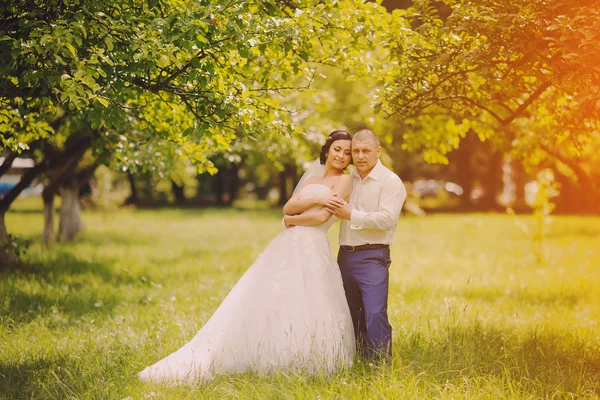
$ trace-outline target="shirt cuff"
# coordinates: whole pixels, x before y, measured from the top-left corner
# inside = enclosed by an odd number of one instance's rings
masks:
[[[365,225],[365,218],[367,213],[362,211],[354,210],[351,211],[350,228],[353,229],[363,229]]]

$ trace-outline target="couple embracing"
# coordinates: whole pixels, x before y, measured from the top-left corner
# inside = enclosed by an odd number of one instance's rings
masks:
[[[214,375],[250,371],[265,374],[280,371],[299,371],[311,374],[326,374],[351,366],[356,352],[361,356],[379,362],[390,362],[392,333],[387,314],[390,253],[389,249],[406,193],[400,178],[379,162],[380,146],[378,137],[371,130],[361,130],[352,137],[348,132],[338,130],[331,133],[324,144],[319,158],[305,173],[283,210],[286,229],[272,241],[236,284],[213,315],[192,340],[175,352],[140,372],[140,379],[155,381],[190,381],[211,379]],[[326,232],[337,218],[341,219],[340,248],[336,262],[331,252]],[[343,173],[350,161],[357,167],[351,174]]]

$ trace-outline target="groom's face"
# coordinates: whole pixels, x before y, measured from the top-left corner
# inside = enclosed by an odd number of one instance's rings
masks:
[[[358,172],[363,178],[370,173],[377,163],[380,153],[380,147],[374,140],[362,140],[352,139],[352,156],[353,162]]]

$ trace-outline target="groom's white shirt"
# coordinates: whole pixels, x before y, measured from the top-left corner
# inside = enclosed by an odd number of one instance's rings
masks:
[[[339,243],[343,245],[384,244],[391,244],[401,209],[406,198],[406,190],[400,178],[393,172],[387,168],[379,160],[374,168],[363,180],[355,169],[352,173],[354,176],[352,190],[349,203],[352,209],[350,221],[343,219],[341,223]]]

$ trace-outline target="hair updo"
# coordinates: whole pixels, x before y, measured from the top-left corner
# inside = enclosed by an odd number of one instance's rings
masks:
[[[352,140],[352,136],[347,131],[341,130],[335,130],[329,134],[327,139],[322,147],[319,158],[320,160],[320,164],[325,165],[326,156],[333,142],[340,140]]]

